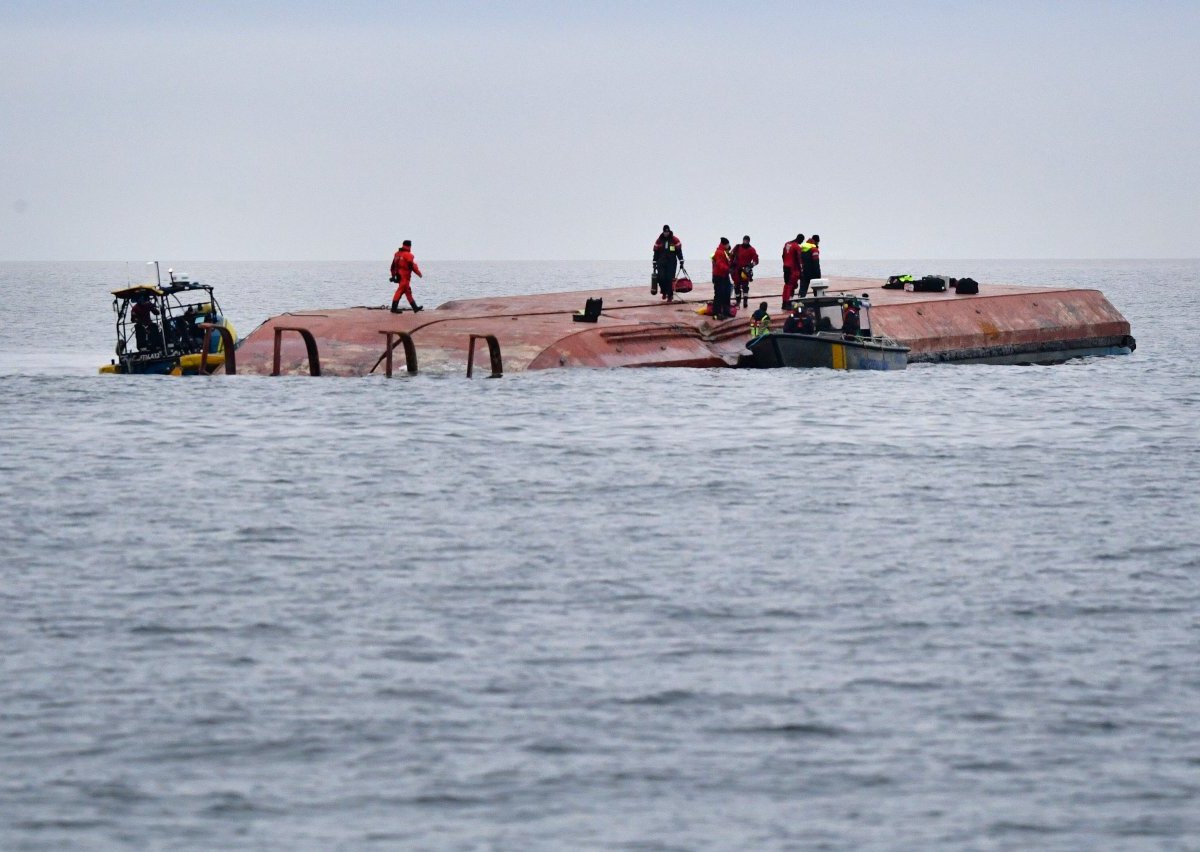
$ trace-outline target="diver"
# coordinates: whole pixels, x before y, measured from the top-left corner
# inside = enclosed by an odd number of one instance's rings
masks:
[[[674,285],[678,268],[683,262],[683,251],[681,242],[668,225],[664,225],[662,231],[653,246],[653,257],[652,296],[657,290],[661,290],[663,301],[674,302]]]

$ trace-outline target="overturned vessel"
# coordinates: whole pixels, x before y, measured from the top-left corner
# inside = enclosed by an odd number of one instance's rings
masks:
[[[486,342],[492,357],[492,374],[564,367],[747,367],[750,317],[718,320],[701,313],[708,299],[698,291],[668,303],[639,286],[587,291],[457,300],[418,314],[391,314],[386,307],[358,307],[296,311],[268,319],[245,339],[236,352],[240,371],[262,374],[390,375],[393,358],[403,352],[410,371],[460,373],[473,361],[476,347]],[[1082,356],[1130,353],[1135,347],[1128,322],[1097,289],[986,284],[976,293],[894,291],[879,279],[833,277],[821,280],[826,298],[868,298],[872,336],[889,338],[907,351],[907,362],[1006,363],[1054,363]],[[752,281],[750,299],[780,306],[783,280],[766,278]],[[593,299],[587,323],[574,319]],[[781,328],[781,315],[775,315],[770,337]]]

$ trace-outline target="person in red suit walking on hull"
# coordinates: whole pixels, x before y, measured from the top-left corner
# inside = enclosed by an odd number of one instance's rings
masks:
[[[391,312],[400,313],[403,309],[398,307],[400,298],[406,296],[414,313],[424,309],[416,303],[411,290],[411,276],[415,273],[419,278],[423,276],[416,262],[411,249],[412,244],[411,240],[404,240],[399,250],[395,253],[391,267],[391,281],[397,284],[391,305]]]
[[[733,248],[732,257],[732,267],[734,291],[734,306],[738,305],[740,300],[741,307],[748,307],[750,283],[753,279],[753,269],[759,262],[759,257],[755,248],[751,245],[749,236],[744,236],[742,242]]]

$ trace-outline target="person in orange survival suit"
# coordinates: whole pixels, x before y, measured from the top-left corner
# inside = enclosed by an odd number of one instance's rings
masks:
[[[734,306],[738,305],[740,300],[741,307],[748,307],[749,284],[753,279],[753,267],[759,263],[759,257],[755,248],[751,245],[749,236],[744,236],[742,242],[733,248],[732,257],[732,265],[734,289]]]
[[[401,297],[406,296],[414,313],[424,309],[416,303],[411,290],[411,277],[414,273],[419,277],[423,277],[411,250],[411,240],[404,240],[399,250],[395,253],[391,267],[391,276],[390,280],[398,285],[395,291],[391,305],[391,312],[399,314],[402,310],[398,306]]]
[[[798,233],[795,240],[786,242],[783,247],[782,254],[784,285],[782,296],[782,310],[789,310],[791,306],[791,301],[794,296],[801,269],[800,245],[805,241],[805,235]]]

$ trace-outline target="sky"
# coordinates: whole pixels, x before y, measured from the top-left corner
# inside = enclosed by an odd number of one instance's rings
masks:
[[[830,258],[1029,258],[1200,257],[1200,2],[1025,2],[626,2],[366,2],[112,2],[4,0],[0,5],[0,260],[121,260],[165,257],[198,260],[387,260],[402,239],[412,239],[419,260],[645,259],[662,224],[670,224],[691,252],[707,257],[720,236],[750,235],[766,257],[798,232],[821,234],[823,253]]]

